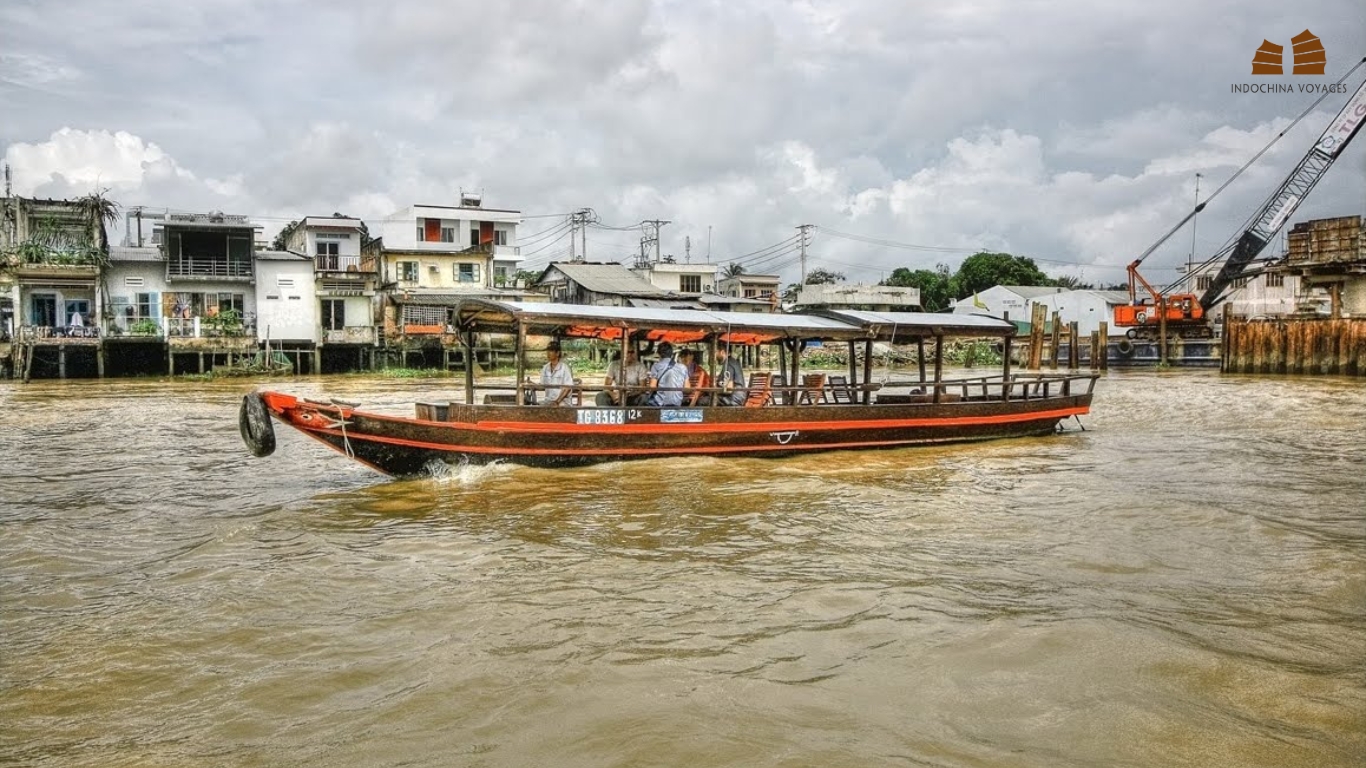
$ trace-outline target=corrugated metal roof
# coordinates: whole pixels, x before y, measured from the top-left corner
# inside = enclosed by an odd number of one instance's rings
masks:
[[[1053,286],[999,286],[1005,289],[1015,293],[1025,299],[1035,299],[1043,296],[1069,292],[1070,289]]]
[[[296,253],[287,251],[265,250],[260,250],[255,252],[255,259],[259,261],[311,261],[311,257]]]
[[[620,264],[576,263],[552,263],[543,274],[541,283],[552,270],[557,270],[585,289],[596,293],[664,297],[666,292],[636,275]]]

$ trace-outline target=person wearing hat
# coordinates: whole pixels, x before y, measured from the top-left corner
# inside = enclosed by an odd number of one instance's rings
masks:
[[[551,406],[561,406],[571,393],[574,385],[573,375],[569,365],[561,360],[561,348],[558,341],[551,341],[546,348],[547,363],[541,369],[540,383],[544,387],[545,399],[544,405]]]
[[[660,407],[678,407],[682,403],[683,389],[687,382],[687,369],[674,360],[672,344],[664,342],[657,347],[660,358],[650,369],[649,385],[653,392],[647,404]]]

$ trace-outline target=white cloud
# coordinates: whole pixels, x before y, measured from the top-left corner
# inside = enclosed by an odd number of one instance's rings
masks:
[[[1046,4],[975,0],[949,4],[900,6],[874,0],[700,3],[637,0],[612,6],[549,0],[500,5],[461,0],[397,0],[384,4],[273,4],[258,0],[212,0],[189,7],[164,0],[131,0],[115,9],[91,0],[0,4],[0,140],[21,192],[57,196],[108,186],[123,204],[240,212],[271,222],[335,210],[374,219],[410,203],[452,201],[462,188],[484,191],[486,204],[545,215],[590,206],[610,225],[666,218],[664,250],[682,254],[684,238],[723,261],[792,237],[798,224],[923,245],[1010,250],[1070,265],[1102,265],[1116,282],[1125,264],[1189,210],[1197,171],[1206,195],[1303,109],[1305,99],[1236,95],[1228,84],[1247,80],[1251,53],[1264,37],[1312,28],[1323,37],[1333,71],[1366,46],[1355,2],[1311,0],[1291,8],[1270,0],[1197,4],[1167,0],[1103,8],[1070,0]],[[1201,215],[1202,247],[1215,248],[1289,171],[1338,98],[1304,122]],[[951,252],[887,249],[818,233],[810,255],[859,279],[960,258]],[[1360,148],[1352,148],[1296,216],[1360,213],[1365,195]],[[606,254],[634,253],[640,232],[601,231],[592,234]],[[74,37],[64,29],[77,19],[88,34]]]

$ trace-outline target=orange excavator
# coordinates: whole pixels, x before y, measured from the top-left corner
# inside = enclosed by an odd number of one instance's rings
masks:
[[[1165,317],[1167,332],[1186,338],[1210,338],[1214,333],[1208,317],[1209,311],[1225,298],[1225,293],[1274,236],[1366,123],[1366,81],[1363,82],[1294,170],[1251,218],[1235,244],[1210,259],[1226,258],[1220,270],[1202,294],[1186,293],[1169,294],[1154,287],[1137,271],[1142,262],[1205,208],[1206,204],[1221,192],[1321,101],[1322,97],[1233,175],[1203,203],[1199,203],[1187,216],[1127,267],[1129,304],[1117,306],[1114,312],[1114,325],[1125,329],[1129,338],[1155,338]],[[1364,58],[1337,83],[1345,81],[1366,62]],[[1141,285],[1148,295],[1140,296],[1137,288]]]

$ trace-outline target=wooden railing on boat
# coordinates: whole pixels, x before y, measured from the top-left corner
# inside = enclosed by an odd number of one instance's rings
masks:
[[[751,374],[747,389],[749,398],[745,405],[752,407],[784,407],[796,405],[826,407],[861,404],[866,392],[871,405],[931,404],[970,401],[1026,401],[1054,398],[1063,398],[1092,393],[1099,375],[1091,373],[1013,373],[942,380],[938,382],[915,379],[849,384],[845,376],[824,374],[806,374],[800,384],[787,385],[780,374],[760,371]],[[526,404],[543,401],[541,394],[546,387],[538,383],[526,382],[521,385],[486,385],[477,387],[477,403],[494,406],[516,406],[519,389]],[[574,405],[591,405],[597,392],[616,389],[605,385],[584,384],[578,379],[572,401]],[[724,391],[720,386],[683,388],[686,393],[698,393],[699,397],[691,407],[710,407]]]

